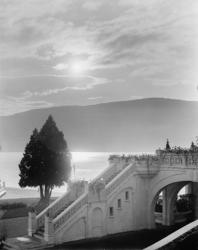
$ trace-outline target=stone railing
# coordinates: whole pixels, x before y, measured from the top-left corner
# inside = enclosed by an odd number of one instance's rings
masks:
[[[174,222],[176,223],[180,223],[184,222],[189,221],[189,219],[192,213],[192,210],[188,210],[190,211],[180,212],[175,212],[174,215]],[[163,213],[161,212],[156,212],[154,213],[155,215],[155,222],[161,224],[163,223]]]
[[[117,187],[132,173],[133,169],[133,164],[129,164],[129,165],[125,167],[126,168],[122,170],[124,171],[122,171],[114,178],[106,185],[106,194],[108,195],[113,192],[116,188]]]
[[[154,213],[155,217],[155,223],[157,223],[162,224],[163,220],[163,216],[162,212],[156,212]]]
[[[117,156],[116,154],[115,158],[112,158],[112,156],[110,156],[109,165],[109,167],[103,170],[100,175],[95,178],[91,181],[92,184],[100,180],[102,180],[104,181],[106,185],[110,182],[111,182],[111,180],[115,178],[115,176],[119,174],[124,169],[129,165],[128,158],[126,159],[122,156]]]
[[[103,171],[95,178],[90,182],[92,183],[96,182],[101,179],[102,179],[106,182],[107,179],[114,174],[115,170],[114,166],[110,166]]]
[[[60,197],[51,204],[45,209],[36,217],[37,223],[37,227],[39,228],[44,225],[45,215],[47,215],[51,218],[53,219],[54,218],[57,216],[73,202],[84,193],[88,184],[86,181],[80,181],[78,182],[70,183],[69,187],[68,185],[68,190],[64,195]]]
[[[6,194],[6,190],[3,188],[1,188],[0,191],[0,198],[4,196]]]
[[[198,230],[198,220],[197,220],[190,223],[176,231],[172,233],[166,237],[159,241],[155,243],[148,247],[144,248],[144,250],[149,250],[170,249],[167,247],[171,244],[172,244],[178,240],[194,230]]]
[[[156,155],[159,157],[161,164],[166,164],[171,166],[176,165],[174,166],[180,165],[187,166],[195,168],[198,167],[198,151],[192,152],[194,151],[189,150],[185,149],[187,150],[172,150],[168,151],[164,150],[158,150],[156,151]]]
[[[66,209],[53,220],[54,232],[58,231],[62,225],[66,223],[71,217],[85,205],[87,204],[88,200],[88,194],[87,192],[81,196],[75,201]]]
[[[49,215],[53,218],[58,211],[62,209],[65,205],[65,203],[67,203],[70,197],[70,193],[67,193],[57,199],[52,203],[45,209],[39,214],[36,217],[37,224],[37,228],[39,228],[43,226],[44,224],[45,219],[45,215]]]
[[[53,223],[54,227],[54,231],[57,231],[65,222],[71,218],[71,216],[81,209],[87,202],[88,200],[88,194],[87,192],[81,196],[75,201],[71,204],[55,218],[54,217]],[[93,179],[89,185],[92,185],[97,182],[97,181],[102,179],[105,183],[106,185],[112,181],[117,174],[118,176],[121,171],[126,168],[127,165],[125,164],[120,165],[122,166],[111,165],[106,169],[98,176],[94,179]],[[64,203],[64,201],[63,199],[59,201]]]
[[[113,178],[116,174],[118,172],[116,167],[114,166],[109,166],[108,168],[103,171],[102,172],[102,173],[91,181],[91,183],[93,183],[97,182],[97,181],[102,179],[106,184],[110,181],[109,180]]]

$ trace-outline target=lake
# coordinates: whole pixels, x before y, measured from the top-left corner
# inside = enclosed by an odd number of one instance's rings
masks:
[[[111,153],[103,152],[72,152],[72,164],[73,168],[72,175],[72,179],[81,179],[88,180],[88,181],[92,179],[96,176],[104,169],[108,166],[108,158]],[[23,154],[22,152],[0,152],[0,178],[1,182],[5,181],[7,187],[20,187],[18,186],[19,176],[19,170],[18,166]],[[65,191],[65,187],[60,187],[62,188],[57,188],[56,191],[64,192]]]

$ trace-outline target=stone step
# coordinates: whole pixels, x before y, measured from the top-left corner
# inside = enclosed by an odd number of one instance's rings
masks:
[[[36,233],[32,236],[38,239],[43,241],[44,239],[44,234],[42,234]]]
[[[39,239],[34,236],[32,237],[27,236],[23,236],[25,237],[9,238],[6,242],[6,244],[4,250],[38,250],[46,248],[53,245],[51,245],[47,244],[42,237],[42,239]]]
[[[5,241],[3,241],[3,248],[1,249],[6,250],[18,250],[21,248],[19,248],[15,245],[9,243]]]

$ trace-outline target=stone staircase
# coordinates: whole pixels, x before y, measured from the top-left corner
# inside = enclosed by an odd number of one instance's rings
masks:
[[[65,231],[73,221],[77,220],[78,216],[84,213],[86,218],[87,211],[87,207],[90,201],[90,195],[92,192],[96,193],[101,191],[102,188],[103,192],[103,195],[107,196],[113,193],[116,188],[126,179],[128,178],[133,171],[133,162],[128,163],[124,162],[116,164],[114,161],[114,164],[110,165],[107,169],[89,183],[85,182],[70,184],[70,185],[66,194],[59,198],[37,215],[29,214],[29,227],[28,232],[32,239],[36,239],[43,243],[48,244],[52,244],[56,241],[56,237],[60,234],[64,227]]]
[[[41,226],[37,228],[36,232],[34,233],[34,237],[35,237],[42,240],[44,239],[44,230],[45,232],[44,224],[41,225]],[[52,216],[53,216],[52,219],[55,219],[57,217],[72,204],[74,201],[69,201],[71,202],[66,203],[66,205],[57,210]]]
[[[56,200],[48,206],[37,215],[35,216],[34,214],[35,220],[35,227],[33,231],[29,235],[41,240],[44,240],[45,236],[45,216],[50,217],[51,220],[53,220],[59,216],[62,213],[83,193],[85,188],[86,183],[84,182],[77,182],[79,183],[74,183],[70,184],[69,190],[67,191],[68,192]]]
[[[42,227],[38,228],[34,234],[34,238],[35,237],[42,240],[43,238],[44,240],[44,226],[40,226]]]
[[[71,185],[68,192],[58,199],[36,216],[37,226],[36,230],[33,234],[32,236],[36,236],[35,237],[40,239],[44,239],[45,229],[45,216],[48,215],[52,221],[55,231],[59,229],[58,228],[61,224],[65,223],[65,217],[71,217],[74,212],[72,211],[77,210],[79,210],[82,206],[82,204],[86,204],[85,200],[87,200],[88,192],[88,188],[98,182],[102,182],[106,186],[114,180],[118,175],[124,171],[124,169],[129,165],[124,162],[121,165],[119,161],[119,164],[114,164],[106,169],[98,176],[94,179],[91,182],[87,187],[87,190],[84,185],[84,188],[79,192],[75,192],[79,194],[74,194],[76,189],[75,185]]]
[[[122,181],[128,177],[133,170],[132,164],[124,164],[122,168],[117,171],[112,171],[112,168],[108,169],[98,177],[91,182],[88,187],[90,190],[90,187],[98,184],[104,184],[104,189],[106,194],[109,195],[117,188]],[[72,217],[75,217],[80,211],[81,210],[87,206],[90,191],[88,189],[81,197],[72,204],[65,210],[58,217],[53,220],[54,227],[54,231],[56,232],[61,231],[61,229],[65,224],[73,219]]]

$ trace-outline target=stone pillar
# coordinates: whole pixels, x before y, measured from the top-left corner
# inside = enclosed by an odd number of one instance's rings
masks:
[[[85,217],[81,218],[83,219],[84,225],[84,229],[85,233],[84,238],[86,239],[88,236],[88,229],[87,218]]]
[[[194,205],[193,203],[194,207],[194,215],[195,219],[198,219],[198,183],[194,183],[192,184],[193,186],[192,190],[193,188],[193,201]]]
[[[167,224],[167,212],[168,206],[167,202],[168,204],[167,197],[167,188],[165,188],[162,192],[163,201],[162,205],[163,203],[162,208],[162,224],[165,225]]]
[[[192,183],[189,183],[189,184],[185,186],[185,194],[192,194],[193,192]]]
[[[54,231],[52,218],[47,214],[46,216],[45,214],[45,225],[44,230],[45,228],[44,233],[44,240],[48,242],[49,243],[53,243],[54,241]]]
[[[36,215],[35,211],[32,211],[28,213],[28,236],[33,236],[33,235],[36,231],[37,228]]]
[[[171,201],[173,198],[172,196],[173,190],[171,186],[170,187],[166,187],[163,191],[163,202],[162,219],[162,224],[165,225],[171,225],[173,223],[174,219],[174,214],[173,207],[171,205]],[[174,205],[173,203],[172,205]]]

